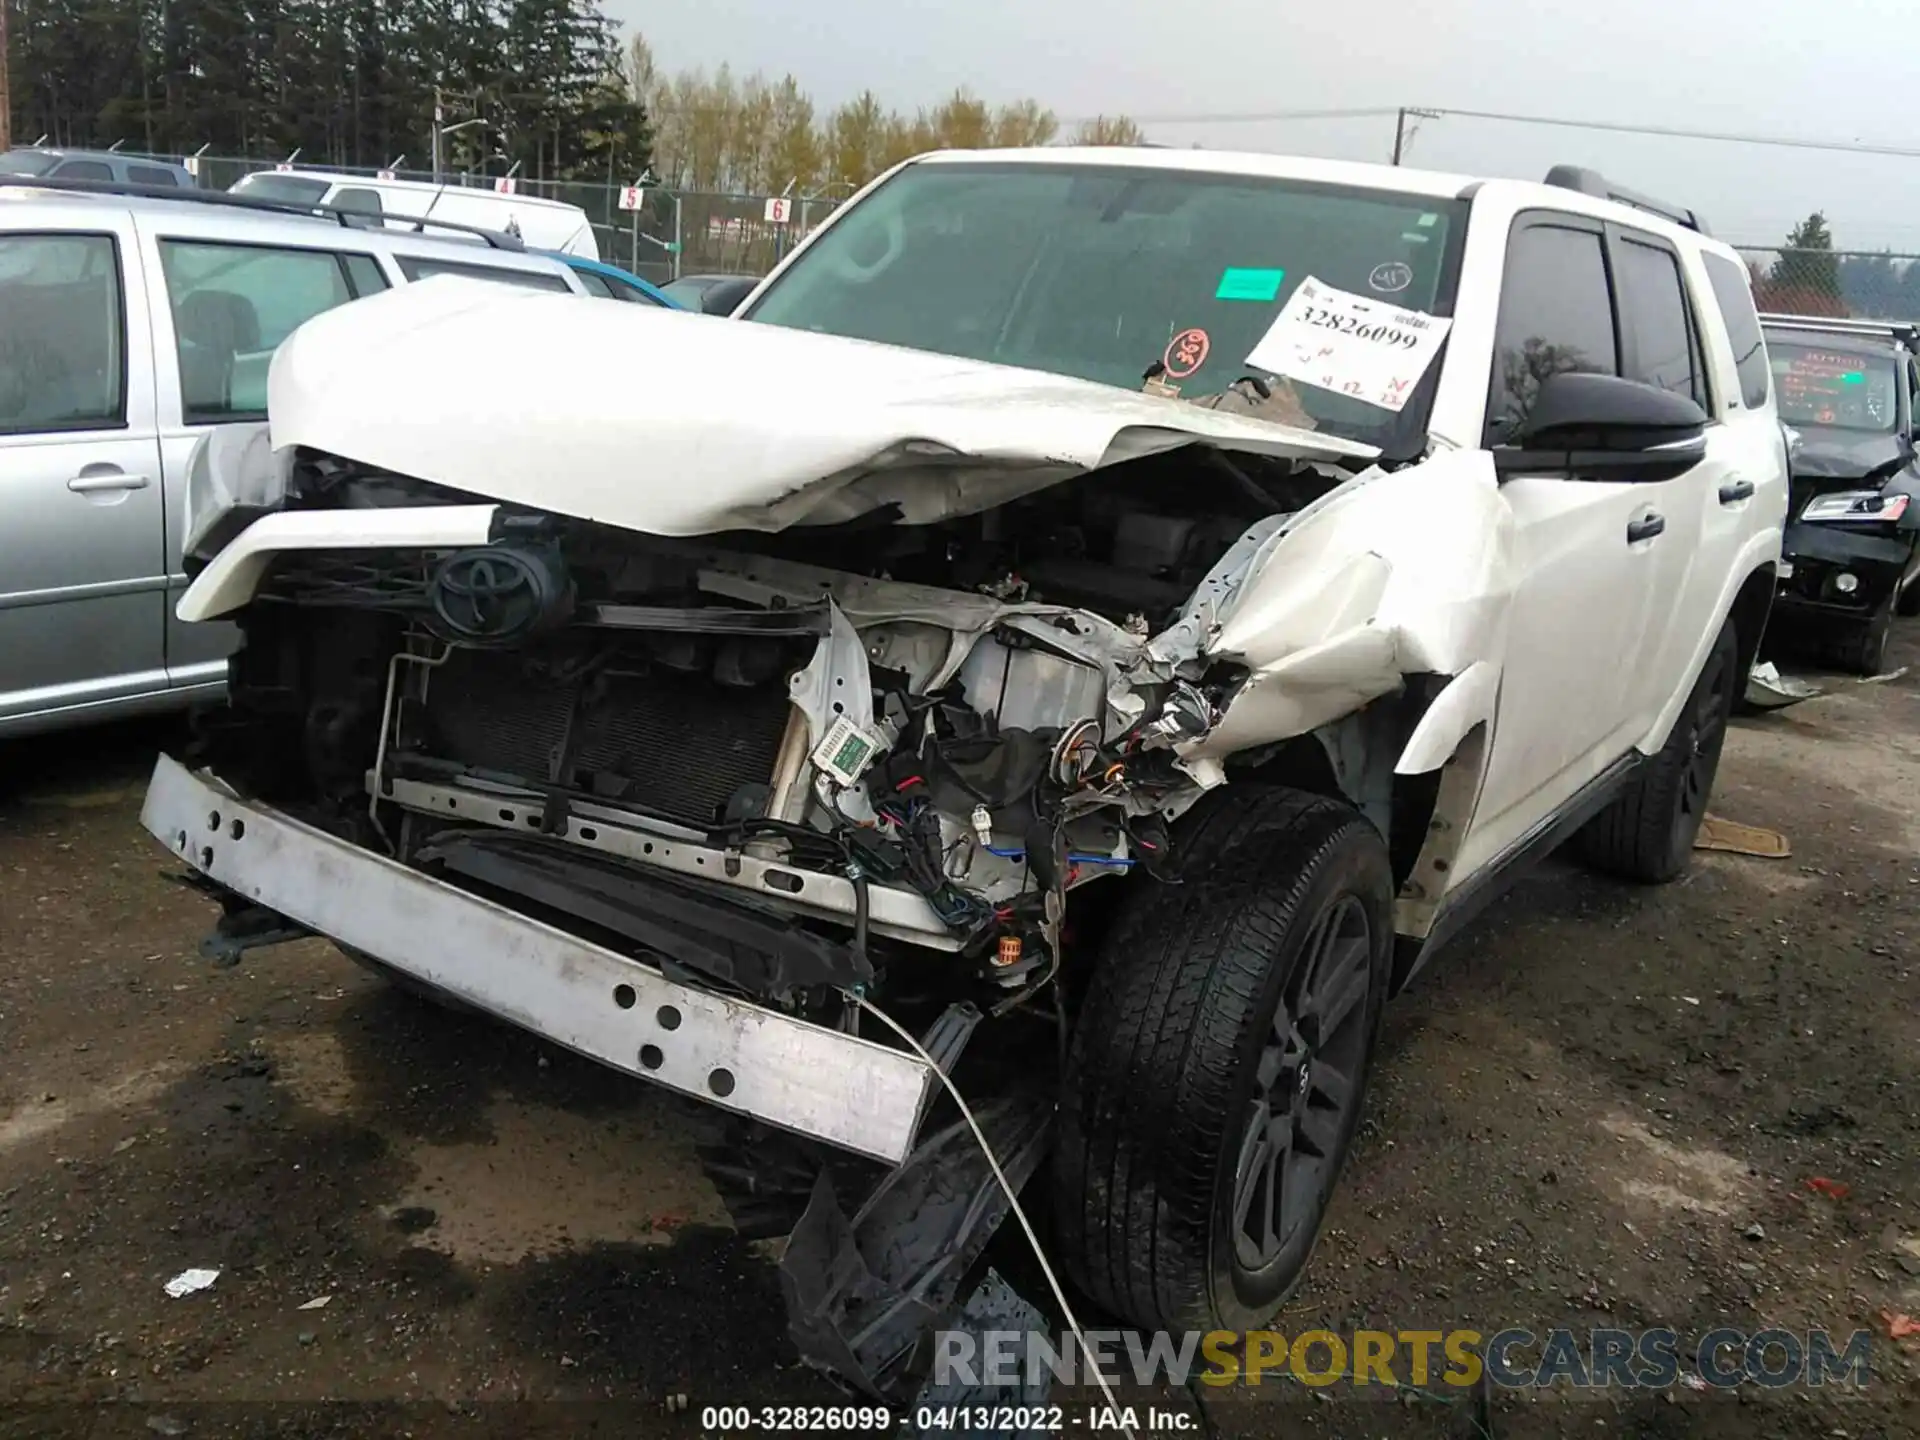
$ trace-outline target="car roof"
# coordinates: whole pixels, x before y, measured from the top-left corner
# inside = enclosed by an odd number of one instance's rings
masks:
[[[1817,317],[1809,317],[1803,322],[1782,323],[1774,320],[1762,319],[1762,329],[1770,343],[1802,343],[1853,354],[1890,357],[1906,352],[1908,347],[1891,335],[1879,336],[1840,329],[1829,329],[1820,325]]]
[[[343,226],[336,217],[253,209],[241,204],[208,204],[189,193],[176,198],[147,193],[90,192],[36,187],[34,176],[0,180],[0,206],[14,206],[15,210],[0,209],[0,230],[13,218],[44,214],[84,220],[105,206],[141,217],[183,235],[216,239],[229,235],[270,243],[306,246],[325,245],[390,249],[393,253],[478,263],[505,269],[549,269],[551,258],[525,249],[491,249],[479,240],[444,239],[430,234],[368,226]]]
[[[1471,198],[1478,190],[1497,188],[1518,203],[1595,216],[1692,244],[1734,260],[1738,252],[1698,230],[1681,226],[1659,214],[1564,186],[1373,163],[1263,152],[1176,148],[1060,146],[1010,149],[933,151],[911,160],[908,165],[983,164],[1096,167],[1295,180],[1443,200]]]
[[[110,158],[128,163],[147,165],[176,170],[185,168],[177,161],[133,152],[45,145],[47,146],[13,146],[2,154],[44,154],[67,158]]]
[[[293,168],[255,171],[240,179],[245,180],[260,176],[284,176],[385,190],[413,191],[424,195],[444,191],[507,202],[579,212],[581,207],[566,202],[519,191],[509,195],[492,190],[491,186],[465,186],[449,181],[390,179],[318,169]]]

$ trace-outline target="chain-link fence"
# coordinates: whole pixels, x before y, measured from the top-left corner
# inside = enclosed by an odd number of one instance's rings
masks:
[[[1811,316],[1910,321],[1920,320],[1920,254],[1845,250],[1741,247],[1753,278],[1755,297],[1761,311]]]
[[[629,187],[611,183],[539,180],[512,176],[513,192],[561,201],[581,208],[592,226],[602,258],[659,284],[689,274],[763,275],[836,207],[838,196],[673,192],[651,186],[640,189],[638,209],[622,209],[621,202]],[[203,188],[225,190],[248,174],[275,170],[288,161],[202,154],[147,157],[190,164]],[[303,164],[297,157],[291,167],[348,176],[430,182],[435,177],[426,170]],[[442,183],[492,190],[500,188],[506,177],[471,171],[446,170],[438,177]]]
[[[580,207],[593,227],[602,258],[658,283],[689,274],[763,275],[836,208],[840,196],[675,192],[651,186],[641,191],[639,209],[621,209],[624,186],[614,183],[538,180],[514,176],[514,192],[554,199]],[[1760,309],[1771,312],[1881,319],[1920,320],[1920,253],[1743,246],[1738,247],[1749,264]],[[191,159],[202,187],[225,190],[246,174],[272,170],[285,161],[202,154]],[[315,165],[310,168],[338,174],[425,181],[434,177],[423,170]],[[439,177],[444,183],[490,189],[499,187],[504,177],[470,170],[447,170]],[[188,157],[171,155],[151,157],[178,162]]]

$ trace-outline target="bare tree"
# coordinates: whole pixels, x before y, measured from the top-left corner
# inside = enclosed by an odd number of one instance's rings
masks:
[[[1102,115],[1082,122],[1077,126],[1072,143],[1085,146],[1130,146],[1143,144],[1146,138],[1144,132],[1136,122],[1125,116],[1110,117]]]
[[[991,143],[996,147],[1028,147],[1050,144],[1058,134],[1059,124],[1057,117],[1030,98],[1000,107],[994,118]]]
[[[963,87],[955,91],[932,115],[931,124],[940,148],[969,149],[985,148],[993,143],[993,120],[987,105]]]
[[[889,117],[870,90],[833,112],[826,123],[825,164],[828,180],[840,185],[857,187],[884,170]]]
[[[620,66],[627,91],[645,104],[652,124],[654,171],[664,185],[685,190],[779,192],[791,182],[801,191],[826,185],[857,188],[894,165],[934,149],[1036,146],[1054,143],[1061,129],[1056,115],[1031,98],[992,107],[963,86],[934,108],[909,115],[887,110],[869,90],[823,116],[792,74],[771,83],[759,74],[739,78],[724,64],[710,76],[701,70],[664,74],[643,38],[633,38]],[[1082,124],[1076,137],[1079,143],[1115,145],[1139,143],[1143,137],[1133,120],[1115,115]]]

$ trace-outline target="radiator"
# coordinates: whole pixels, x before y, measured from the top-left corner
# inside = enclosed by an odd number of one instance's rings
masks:
[[[747,687],[722,686],[706,673],[687,673],[656,665],[640,673],[611,669],[572,678],[531,664],[519,653],[461,650],[430,675],[420,750],[430,756],[501,775],[585,791],[649,814],[697,827],[713,826],[745,787],[765,787],[771,779],[791,705],[783,682]],[[554,773],[573,716],[573,732],[564,774]]]

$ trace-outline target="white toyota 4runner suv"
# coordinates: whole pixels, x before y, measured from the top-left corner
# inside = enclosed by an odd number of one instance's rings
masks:
[[[1535,184],[1282,157],[1176,151],[1048,149],[925,156],[882,177],[807,239],[729,321],[435,280],[320,315],[274,359],[268,425],[210,438],[192,471],[190,621],[237,620],[246,639],[194,755],[158,762],[144,820],[225,904],[211,954],[320,933],[366,964],[724,1110],[707,1157],[745,1228],[794,1231],[785,1258],[792,1329],[804,1352],[878,1394],[900,1395],[923,1327],[944,1315],[1007,1203],[934,1073],[954,1077],[1014,1185],[1043,1176],[1056,1258],[1101,1307],[1140,1327],[1241,1329],[1270,1318],[1303,1271],[1356,1126],[1383,1002],[1519,867],[1567,840],[1595,868],[1649,883],[1686,867],[1730,715],[1769,612],[1787,497],[1786,453],[1744,266],[1694,220],[1572,169]]]

